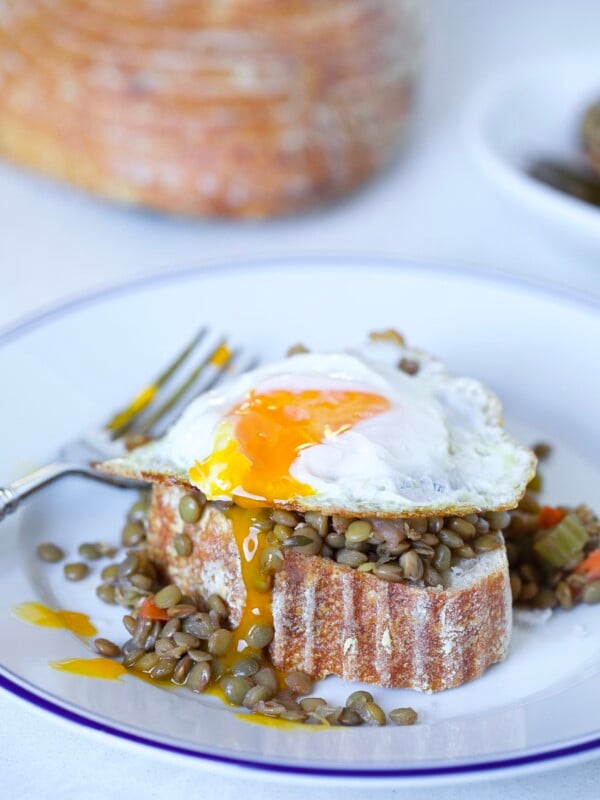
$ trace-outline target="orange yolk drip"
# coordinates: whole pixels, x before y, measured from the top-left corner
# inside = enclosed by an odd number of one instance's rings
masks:
[[[55,611],[37,602],[26,602],[14,606],[12,610],[14,616],[25,622],[43,627],[58,628],[66,629],[80,636],[93,636],[98,632],[90,621],[87,615],[77,612],[59,610]]]
[[[100,657],[91,659],[77,658],[73,658],[50,662],[50,666],[57,670],[85,677],[98,679],[111,680],[116,680],[121,676],[127,673],[127,669],[121,663],[105,658]]]
[[[246,596],[240,623],[233,633],[232,641],[223,661],[226,665],[232,664],[240,654],[249,649],[246,639],[248,632],[254,624],[272,625],[273,620],[271,605],[271,583],[262,575],[260,567],[260,555],[265,543],[264,538],[265,534],[260,531],[261,522],[269,518],[269,509],[247,509],[234,505],[225,512],[232,524],[233,532],[239,550],[242,576],[246,592]]]
[[[390,406],[389,401],[380,395],[356,391],[328,391],[308,390],[295,393],[279,390],[261,394],[251,391],[243,401],[232,409],[219,426],[214,452],[202,462],[197,462],[190,470],[190,479],[210,497],[226,496],[239,498],[240,492],[270,503],[315,493],[311,487],[296,480],[289,471],[302,450],[320,444],[345,432],[361,421],[386,411]]]

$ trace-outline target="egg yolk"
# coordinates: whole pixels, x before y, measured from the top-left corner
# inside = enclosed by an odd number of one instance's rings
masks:
[[[329,391],[309,390],[296,393],[282,390],[263,393],[249,392],[245,399],[231,410],[221,422],[217,431],[213,453],[202,462],[197,462],[190,470],[190,478],[209,497],[247,495],[269,502],[313,494],[315,490],[292,477],[290,469],[301,451],[344,433],[357,423],[388,410],[390,406],[389,400],[377,394],[355,391]]]

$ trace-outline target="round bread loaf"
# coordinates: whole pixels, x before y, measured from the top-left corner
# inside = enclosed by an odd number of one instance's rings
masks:
[[[198,3],[179,0],[0,0],[0,156],[112,199],[173,213],[258,218],[301,211],[351,191],[391,158],[406,122],[419,54],[418,2],[403,0],[210,0]]]

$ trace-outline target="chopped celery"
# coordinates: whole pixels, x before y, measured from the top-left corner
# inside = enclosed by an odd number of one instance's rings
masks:
[[[559,568],[564,567],[567,563],[581,552],[588,541],[589,537],[581,522],[576,515],[571,513],[565,516],[563,520],[554,527],[546,531],[541,531],[536,535],[533,547],[537,555],[542,561]]]

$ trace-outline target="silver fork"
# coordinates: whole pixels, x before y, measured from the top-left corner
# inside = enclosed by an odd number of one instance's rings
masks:
[[[161,391],[175,374],[200,348],[207,338],[208,330],[203,327],[182,351],[163,370],[155,379],[140,390],[127,406],[112,416],[105,424],[86,433],[62,447],[56,460],[0,489],[0,521],[18,508],[22,500],[48,484],[63,476],[76,474],[121,487],[140,488],[147,484],[104,474],[94,469],[94,463],[125,454],[133,446],[161,434],[159,425],[176,412],[183,402],[192,396],[215,386],[225,375],[240,372],[251,364],[239,365],[240,353],[231,349],[224,338],[211,345],[185,379],[161,401]]]

